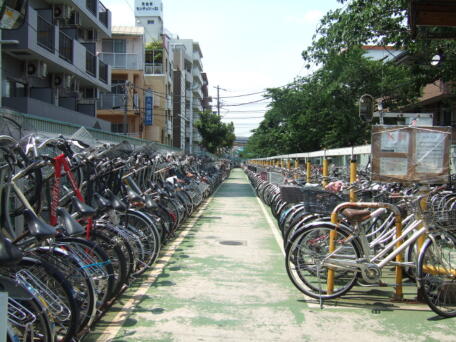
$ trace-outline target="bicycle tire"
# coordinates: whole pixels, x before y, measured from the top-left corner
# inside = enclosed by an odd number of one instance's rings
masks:
[[[328,252],[329,232],[334,230],[337,235],[335,240],[337,249],[344,242],[344,253],[347,257],[354,258],[359,258],[361,254],[361,250],[356,240],[345,240],[349,235],[348,231],[340,226],[336,230],[334,225],[326,222],[318,222],[312,224],[300,234],[294,236],[289,248],[286,253],[286,257],[285,262],[288,275],[290,279],[297,289],[306,295],[316,299],[330,299],[340,297],[351,289],[357,281],[359,271],[345,270],[339,271],[334,269],[334,288],[332,293],[328,294],[326,281],[327,277],[327,268],[319,268],[315,262],[318,258],[320,261],[327,257]]]
[[[439,315],[445,317],[456,317],[456,237],[451,234],[445,234],[433,235],[426,240],[422,247],[418,258],[417,277],[420,291],[430,308]]]

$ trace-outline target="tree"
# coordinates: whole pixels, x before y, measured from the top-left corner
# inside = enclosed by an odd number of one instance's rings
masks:
[[[332,55],[341,51],[364,45],[393,46],[403,51],[408,55],[408,63],[405,65],[411,77],[406,82],[402,82],[397,85],[404,88],[411,87],[418,90],[425,85],[439,79],[447,81],[456,79],[456,60],[453,56],[456,52],[456,41],[452,39],[433,39],[434,34],[438,33],[456,37],[456,28],[420,27],[416,37],[412,37],[407,22],[407,14],[409,0],[378,0],[374,1],[358,0],[339,0],[345,7],[328,12],[322,19],[313,38],[311,46],[304,50],[302,55],[309,68],[311,64],[325,64]],[[431,66],[431,59],[437,54],[443,55],[443,62],[437,67]]]
[[[363,56],[365,51],[358,47],[354,47],[342,53],[332,54],[326,60],[324,65],[310,76],[299,79],[283,88],[269,89],[267,95],[271,100],[270,108],[264,119],[249,140],[246,151],[262,156],[312,151],[327,148],[331,148],[363,144],[370,139],[369,127],[358,118],[358,111],[357,102],[361,95],[368,93],[376,97],[381,97],[385,94],[396,94],[398,97],[391,97],[389,101],[391,106],[398,106],[404,103],[405,99],[413,98],[414,91],[410,88],[400,88],[404,93],[397,94],[397,83],[399,79],[405,81],[409,78],[408,71],[405,67],[367,59]]]
[[[411,36],[407,23],[407,12],[408,0],[339,0],[343,7],[329,12],[323,17],[312,40],[312,44],[301,53],[308,68],[315,64],[319,69],[309,76],[299,79],[283,88],[269,89],[267,96],[272,99],[270,108],[261,124],[253,133],[246,148],[248,152],[257,156],[267,156],[288,153],[305,152],[327,148],[341,147],[365,143],[369,140],[370,134],[369,127],[360,121],[358,117],[357,101],[362,94],[367,93],[383,100],[384,107],[394,111],[404,105],[415,102],[424,86],[437,80],[452,81],[456,79],[456,48],[456,40],[431,38],[437,33],[456,36],[456,28],[419,27],[417,37]],[[363,55],[362,45],[392,46],[401,51],[407,56],[408,63],[398,65],[397,63],[368,60]],[[440,54],[442,62],[435,66],[431,65],[431,60],[436,54]]]
[[[232,148],[235,138],[234,130],[234,126],[232,122],[228,123],[223,123],[220,116],[209,111],[205,111],[200,114],[200,119],[196,122],[195,126],[198,130],[202,137],[202,146],[212,153],[219,153],[221,149],[226,148]]]

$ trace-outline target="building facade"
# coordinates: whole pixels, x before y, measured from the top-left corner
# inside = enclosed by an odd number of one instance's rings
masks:
[[[170,39],[169,35],[165,34],[163,23],[163,6],[162,1],[149,1],[135,0],[135,14],[136,26],[144,28],[144,35],[145,47],[144,54],[145,58],[144,77],[144,88],[149,89],[153,92],[153,112],[152,119],[145,123],[144,129],[145,135],[154,141],[170,145],[173,145],[173,122],[172,118],[173,104],[172,96],[173,86],[173,52],[170,46]]]
[[[100,94],[97,104],[97,117],[112,123],[112,131],[118,133],[126,133],[130,136],[152,140],[154,138],[147,135],[144,128],[145,113],[144,100],[144,31],[142,27],[134,27],[112,26],[112,38],[100,40],[98,43],[99,57],[105,63],[111,66],[112,70],[111,83],[111,91],[106,93]]]
[[[25,24],[16,30],[2,31],[2,39],[17,41],[13,44],[2,45],[2,105],[17,111],[89,127],[110,131],[111,127],[110,122],[96,118],[96,100],[100,92],[111,90],[111,68],[97,56],[97,39],[111,38],[111,12],[98,0],[67,0],[62,2],[29,0]]]

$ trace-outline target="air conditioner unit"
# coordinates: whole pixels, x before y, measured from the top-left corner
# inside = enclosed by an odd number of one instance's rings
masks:
[[[98,33],[96,29],[90,28],[85,30],[85,37],[84,37],[86,41],[97,41],[98,37]]]
[[[46,78],[47,76],[47,65],[45,62],[39,61],[27,61],[26,64],[26,72],[27,76],[35,77],[40,78]]]
[[[53,7],[53,15],[55,19],[70,19],[72,10],[70,6],[62,4],[55,4]]]
[[[77,11],[72,11],[71,15],[68,21],[68,25],[75,26],[81,26],[81,24],[80,13]]]

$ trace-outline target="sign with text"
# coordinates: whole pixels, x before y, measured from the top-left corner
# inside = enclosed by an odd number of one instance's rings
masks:
[[[145,126],[149,126],[153,125],[153,94],[151,90],[147,90],[146,92],[145,90],[145,109],[144,124]]]
[[[163,17],[163,5],[161,0],[153,0],[155,1],[149,0],[148,1],[142,0],[136,0],[135,3],[135,16],[138,17]]]
[[[452,129],[449,127],[426,127],[404,126],[385,126],[379,125],[372,128],[372,181],[430,184],[444,184],[448,182],[449,174],[449,159]]]

